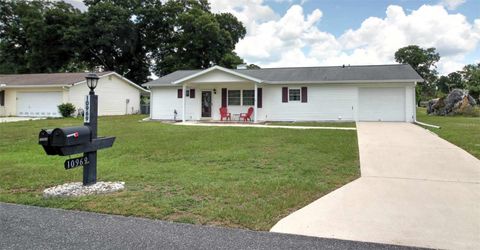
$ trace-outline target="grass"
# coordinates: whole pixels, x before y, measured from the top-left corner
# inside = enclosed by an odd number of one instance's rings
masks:
[[[76,198],[42,198],[42,192],[45,188],[82,179],[82,168],[64,170],[63,163],[68,157],[47,156],[37,142],[37,136],[40,129],[82,124],[81,119],[53,119],[0,124],[1,137],[0,144],[0,201],[40,206],[153,218],[188,223],[218,225],[259,230],[267,230],[283,217],[335,189],[359,177],[359,167],[356,131],[305,130],[178,126],[153,122],[137,122],[144,116],[119,116],[115,117],[102,117],[99,122],[99,135],[109,135],[118,137],[113,147],[99,152],[98,181],[126,181],[126,190],[115,194]]]
[[[417,108],[417,121],[440,126],[442,128],[438,129],[427,127],[426,128],[437,134],[441,137],[462,148],[480,160],[480,117],[449,116],[440,116],[426,115],[426,108]]]
[[[356,126],[355,122],[317,122],[314,121],[310,122],[269,122],[266,124],[271,125],[291,126],[301,126],[320,127],[344,127],[355,128]]]

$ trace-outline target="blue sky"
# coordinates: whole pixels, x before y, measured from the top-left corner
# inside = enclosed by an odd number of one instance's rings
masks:
[[[209,0],[214,13],[229,12],[236,16],[247,27],[247,35],[237,45],[235,51],[248,63],[253,63],[263,67],[312,66],[323,65],[337,65],[348,64],[355,65],[395,63],[393,56],[396,50],[404,46],[415,44],[425,48],[434,46],[442,57],[437,66],[440,73],[445,74],[461,69],[465,64],[480,63],[480,0]],[[65,0],[80,8],[82,8],[81,0]]]
[[[318,8],[324,13],[322,20],[317,27],[338,36],[342,34],[345,30],[353,28],[359,28],[362,21],[371,16],[381,17],[385,17],[385,11],[389,5],[397,5],[401,6],[407,11],[416,10],[422,5],[426,4],[435,5],[441,1],[401,0],[308,0],[302,6],[306,12],[310,12]],[[480,18],[480,0],[470,0],[462,4],[453,10],[449,10],[450,13],[460,13],[466,16],[471,23],[475,18]],[[303,1],[285,1],[267,0],[266,3],[277,13],[283,15],[292,4],[299,4]]]

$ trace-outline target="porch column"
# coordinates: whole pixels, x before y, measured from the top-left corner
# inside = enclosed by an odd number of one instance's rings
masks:
[[[258,84],[259,83],[255,82],[254,95],[254,123],[257,123],[257,113],[258,109],[257,107],[258,105],[257,106],[258,99],[257,101],[258,93]]]
[[[185,122],[186,120],[186,113],[185,115],[186,111],[186,86],[184,83],[182,86],[182,122]]]

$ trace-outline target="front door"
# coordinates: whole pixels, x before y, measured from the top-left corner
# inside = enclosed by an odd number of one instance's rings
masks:
[[[202,100],[201,98],[202,104],[202,109],[201,113],[202,117],[211,117],[212,96],[212,92],[210,91],[202,91]]]

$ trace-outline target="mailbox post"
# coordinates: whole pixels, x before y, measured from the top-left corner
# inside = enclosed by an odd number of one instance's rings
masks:
[[[90,74],[86,77],[87,85],[90,89],[89,95],[86,98],[85,112],[84,121],[84,125],[90,127],[91,133],[91,141],[97,138],[97,128],[98,106],[98,97],[93,90],[96,88],[99,78],[96,74]],[[90,185],[96,183],[97,161],[97,152],[96,150],[92,152],[85,152],[83,155],[89,159],[89,163],[84,166],[83,171],[83,185]]]
[[[95,94],[94,90],[97,85],[99,77],[94,74],[90,74],[86,77],[87,85],[90,89],[89,95],[86,96],[84,120],[84,126],[49,129],[42,129],[39,134],[39,144],[42,145],[47,155],[53,155],[68,156],[83,153],[82,157],[75,158],[66,160],[64,165],[66,170],[78,167],[83,165],[83,185],[91,185],[96,183],[97,157],[97,150],[112,147],[116,137],[97,137],[98,98]]]

